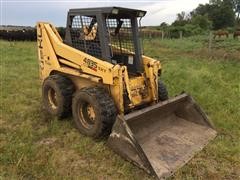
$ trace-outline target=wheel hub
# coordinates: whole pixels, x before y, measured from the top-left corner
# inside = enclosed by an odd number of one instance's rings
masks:
[[[96,117],[94,109],[92,105],[86,102],[84,103],[82,103],[79,107],[79,120],[80,120],[82,125],[87,129],[91,129],[94,126]]]
[[[90,119],[94,122],[95,120],[95,113],[93,108],[89,103],[87,106],[87,113]]]

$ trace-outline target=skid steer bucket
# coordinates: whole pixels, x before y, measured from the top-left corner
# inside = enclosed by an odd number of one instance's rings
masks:
[[[216,136],[216,132],[206,115],[190,96],[186,94],[183,94],[168,100],[157,104],[134,112],[124,116],[118,116],[112,130],[107,143],[113,150],[126,159],[132,162],[149,173],[154,175],[159,178],[165,178],[169,176],[191,159],[195,153],[199,151],[211,140]]]

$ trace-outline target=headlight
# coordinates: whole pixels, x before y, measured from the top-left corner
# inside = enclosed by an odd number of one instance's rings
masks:
[[[120,9],[113,8],[112,13],[113,14],[118,14],[119,10]]]
[[[139,17],[143,17],[145,14],[146,13],[142,11],[141,10],[138,14]]]

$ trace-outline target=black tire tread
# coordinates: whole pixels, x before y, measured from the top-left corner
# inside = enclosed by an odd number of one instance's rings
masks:
[[[84,92],[91,96],[95,99],[100,112],[100,114],[102,121],[102,126],[100,130],[99,128],[94,138],[100,138],[108,136],[111,132],[111,130],[116,118],[117,112],[114,101],[113,101],[112,97],[108,94],[104,88],[97,86],[93,87],[86,87],[81,89],[81,92]]]
[[[169,97],[168,96],[168,92],[166,87],[164,83],[160,80],[158,82],[158,98],[160,101],[164,101],[168,99]]]
[[[75,89],[74,85],[70,79],[64,76],[59,74],[55,74],[48,77],[47,80],[52,81],[54,81],[57,85],[64,100],[63,101],[63,107],[61,113],[57,114],[57,117],[60,119],[67,117],[71,112],[72,97],[75,90]]]

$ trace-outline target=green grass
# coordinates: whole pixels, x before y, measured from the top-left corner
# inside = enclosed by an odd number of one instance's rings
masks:
[[[37,178],[44,179],[70,179],[74,178],[91,179],[153,179],[143,171],[124,160],[114,153],[105,145],[105,141],[97,142],[78,133],[73,124],[72,118],[62,121],[56,119],[48,116],[42,109],[41,98],[41,89],[38,77],[37,51],[35,42],[12,42],[0,41],[1,62],[0,67],[1,83],[0,112],[0,179],[33,179]],[[164,42],[158,40],[146,41],[145,54],[161,60],[163,67],[163,79],[167,85],[171,96],[173,96],[183,91],[190,93],[204,109],[215,125],[218,132],[218,137],[201,152],[194,157],[189,163],[178,171],[172,178],[177,179],[240,179],[240,100],[240,62],[236,60],[227,60],[222,59],[215,60],[206,58],[204,55],[195,56],[193,51],[202,47],[202,43],[185,40],[167,40]]]
[[[152,45],[152,43],[156,43],[157,46],[160,46],[165,48],[176,49],[182,51],[192,51],[192,50],[200,48],[204,46],[203,41],[196,41],[190,38],[184,38],[183,40],[177,39],[167,39],[161,40],[161,38],[157,38],[155,39],[146,40],[146,42],[147,44],[149,40],[150,41]]]
[[[193,36],[186,38],[181,39],[183,40],[177,39],[165,39],[161,40],[161,38],[155,38],[152,40],[150,40],[151,42],[156,43],[160,46],[163,47],[173,49],[179,51],[185,52],[189,52],[196,51],[200,49],[208,49],[209,47],[209,39],[208,35],[200,35],[196,36]],[[228,53],[238,52],[240,51],[239,40],[235,39],[234,40],[232,36],[229,36],[229,38],[222,37],[220,38],[216,37],[218,38],[212,40],[212,51],[221,50]],[[149,42],[149,39],[146,39],[145,42]]]
[[[198,36],[194,36],[186,38],[181,39],[183,40],[177,39],[167,39],[161,40],[161,38],[147,39],[144,40],[145,44],[149,46],[151,46],[146,49],[148,50],[157,52],[159,48],[165,49],[169,50],[172,49],[171,53],[177,54],[175,53],[178,52],[178,54],[185,55],[185,56],[188,54],[193,55],[193,59],[197,56],[204,59],[214,59],[235,60],[240,61],[240,40],[234,39],[230,36],[229,38],[225,38],[225,37],[213,39],[212,42],[211,48],[209,50],[209,37],[206,35],[200,35]],[[152,53],[155,55],[159,55],[159,53]],[[151,48],[151,47],[159,47],[158,48]],[[174,56],[173,59],[175,59]]]

